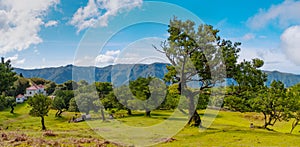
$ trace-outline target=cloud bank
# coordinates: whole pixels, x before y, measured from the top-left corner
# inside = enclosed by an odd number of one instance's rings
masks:
[[[15,50],[20,51],[29,48],[29,46],[41,43],[43,41],[38,34],[40,30],[42,25],[44,24],[43,20],[43,16],[49,11],[49,9],[59,3],[59,0],[28,0],[24,1],[16,0],[0,0],[0,41],[1,39],[0,46],[0,54],[4,54]]]
[[[252,17],[248,19],[247,23],[251,28],[258,29],[263,28],[268,25],[271,24],[276,25],[282,28],[288,27],[289,25],[294,24],[300,23],[300,10],[299,12],[300,5],[300,1],[290,0],[286,0],[282,3],[277,5],[273,5],[268,9],[260,9],[258,13]]]
[[[130,11],[132,9],[141,5],[143,1],[141,0],[89,0],[86,6],[84,7],[80,7],[75,13],[72,18],[72,19],[69,23],[77,28],[77,32],[79,32],[87,28],[92,27],[103,26],[107,26],[109,18],[117,15],[118,13],[126,11]]]
[[[296,25],[298,26],[294,26],[290,27],[284,31],[284,32],[281,36],[281,46],[283,50],[284,50],[286,55],[288,59],[295,63],[295,64],[300,65],[300,25]]]

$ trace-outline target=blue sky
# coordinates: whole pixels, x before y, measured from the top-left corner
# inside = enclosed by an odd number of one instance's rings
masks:
[[[175,15],[182,19],[188,19],[209,24],[220,30],[220,36],[229,40],[242,42],[242,51],[240,55],[241,59],[262,58],[265,62],[264,70],[278,70],[283,72],[300,73],[300,60],[298,56],[300,52],[300,19],[300,1],[292,0],[275,0],[269,1],[251,0],[213,0],[209,1],[205,0],[158,0],[154,1],[132,0],[113,1],[107,0],[30,0],[26,1],[12,0],[0,0],[0,45],[0,55],[12,60],[13,66],[24,68],[34,68],[63,66],[68,64],[104,66],[115,63],[148,63],[157,61],[162,62],[166,61],[165,57],[153,50],[152,44],[159,46],[159,42],[167,38],[167,21]]]

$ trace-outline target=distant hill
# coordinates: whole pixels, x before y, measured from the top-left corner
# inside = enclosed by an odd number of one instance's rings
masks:
[[[25,69],[15,68],[15,72],[19,74],[22,73],[24,77],[30,78],[33,77],[38,77],[53,81],[59,84],[69,80],[73,80],[77,81],[81,79],[76,75],[80,75],[81,78],[83,75],[87,77],[93,74],[89,74],[92,72],[95,74],[95,78],[91,77],[97,81],[104,82],[114,82],[114,84],[121,84],[125,82],[129,79],[129,80],[133,80],[140,76],[145,77],[151,75],[159,78],[163,78],[165,73],[167,72],[166,63],[155,63],[151,64],[137,64],[133,65],[129,64],[120,64],[112,66],[112,65],[105,67],[101,68],[97,67],[81,67],[70,65],[65,66],[48,68],[36,69],[29,69],[31,70]],[[268,80],[266,83],[268,86],[274,80],[280,80],[288,87],[292,86],[300,82],[300,75],[298,75],[276,71],[263,71],[268,74]]]
[[[297,84],[300,83],[300,75],[293,74],[289,73],[285,73],[277,71],[263,71],[268,74],[268,81],[265,83],[268,85],[270,85],[273,80],[279,81],[278,80],[282,81],[285,85],[287,87],[289,87]]]
[[[53,81],[59,84],[71,80],[79,81],[80,79],[77,77],[85,77],[90,80],[89,75],[92,75],[91,72],[96,76],[91,78],[101,82],[110,82],[113,80],[114,83],[122,84],[128,80],[134,80],[138,77],[143,76],[141,77],[146,77],[150,75],[160,78],[163,78],[165,73],[167,72],[166,65],[168,64],[162,63],[155,63],[153,64],[138,64],[134,65],[128,64],[120,64],[112,66],[112,65],[105,67],[101,68],[97,67],[80,67],[72,65],[63,66],[59,67],[44,68],[40,69],[27,69],[15,68],[14,71],[19,74],[22,73],[23,76],[27,78],[37,77],[42,78]],[[87,81],[90,82],[92,81]]]

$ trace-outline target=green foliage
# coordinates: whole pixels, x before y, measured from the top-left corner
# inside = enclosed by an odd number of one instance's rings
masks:
[[[80,111],[85,113],[88,114],[92,110],[98,110],[95,108],[98,108],[94,105],[94,101],[98,100],[99,99],[96,93],[80,93],[75,96],[76,103]]]
[[[283,83],[279,81],[273,81],[270,88],[261,89],[256,98],[252,99],[252,103],[251,105],[253,110],[257,112],[263,113],[265,122],[264,127],[266,129],[269,125],[273,126],[277,121],[286,120],[289,115],[290,110],[289,109],[290,97],[287,96],[286,90]]]
[[[77,82],[70,80],[68,81],[67,81],[64,83],[63,84],[65,88],[65,89],[62,90],[75,90],[79,87],[78,86]]]
[[[165,100],[162,105],[163,108],[166,109],[173,109],[177,108],[177,107],[179,103],[180,97],[179,93],[181,93],[178,90],[178,84],[172,84],[174,85],[170,85],[168,88],[167,95]],[[181,107],[183,106],[179,106],[181,110],[182,109],[185,109]]]
[[[13,72],[13,69],[11,65],[11,61],[9,60],[5,61],[3,57],[1,58],[0,69],[0,95],[2,94],[6,94],[8,91],[9,90],[12,88],[13,84],[17,79],[16,74],[17,73]]]
[[[129,86],[125,85],[122,86],[114,88],[113,92],[117,99],[115,102],[116,108],[120,110],[123,109],[127,110],[127,114],[130,115],[131,115],[131,111],[130,107],[128,103],[129,101],[134,99],[134,98],[130,90]]]
[[[188,104],[189,114],[191,118],[190,124],[196,121],[195,126],[200,126],[200,117],[195,110],[196,106],[203,106],[203,104],[197,105],[198,100],[196,96],[212,87],[217,83],[220,83],[224,81],[225,77],[232,78],[235,73],[238,69],[236,66],[238,56],[237,53],[241,50],[237,47],[241,44],[237,43],[232,44],[232,42],[228,40],[221,40],[218,34],[219,30],[214,29],[211,25],[199,25],[195,31],[195,23],[189,20],[183,21],[174,18],[170,22],[168,31],[170,35],[167,41],[162,43],[160,52],[164,53],[172,65],[167,66],[168,72],[163,79],[167,82],[178,83],[178,89],[181,95],[187,98]],[[187,86],[189,82],[196,82],[199,88],[196,90],[189,89]],[[207,103],[207,96],[203,95],[200,95],[200,103]],[[225,76],[225,72],[229,73]],[[222,61],[223,57],[225,61]],[[222,68],[226,67],[226,69]]]
[[[163,83],[158,79],[151,77],[146,78],[140,77],[134,81],[130,81],[129,83],[129,87],[134,97],[134,99],[128,100],[128,106],[132,108],[141,110],[145,110],[145,116],[150,117],[151,110],[158,108],[158,107],[163,101],[166,94],[165,92],[166,90]]]
[[[29,113],[32,116],[37,117],[41,117],[42,129],[42,130],[46,130],[46,128],[44,122],[44,116],[47,116],[51,106],[52,100],[46,96],[39,94],[34,96],[28,100],[28,103],[31,107],[31,109]]]
[[[6,104],[6,100],[4,95],[0,95],[0,111],[4,110],[7,106]]]
[[[251,104],[253,100],[253,99],[257,97],[258,91],[264,89],[264,83],[267,79],[267,75],[260,70],[259,68],[263,66],[263,61],[259,59],[254,59],[250,62],[251,61],[244,61],[236,65],[236,69],[235,73],[232,78],[237,82],[237,85],[230,85],[228,90],[227,88],[226,96],[224,102],[225,102],[225,106],[232,110],[243,112],[254,111],[252,108]]]
[[[300,118],[300,84],[298,84],[290,88],[288,92],[288,96],[290,99],[289,103],[288,104],[288,105],[290,109],[290,113],[289,118],[293,119],[292,126],[290,133],[292,133],[295,128],[296,128],[298,124],[299,126]]]
[[[100,98],[103,98],[104,97],[112,91],[112,84],[108,82],[95,82],[95,84],[94,82],[95,86]]]
[[[54,93],[56,88],[56,83],[55,83],[51,81],[52,82],[47,83],[45,86],[45,90],[46,90],[48,95],[50,95]]]
[[[14,112],[14,108],[16,105],[16,99],[14,97],[8,96],[10,97],[5,97],[6,101],[6,106],[11,108],[10,114],[11,112],[13,115]]]
[[[61,117],[62,112],[65,110],[67,110],[67,108],[64,99],[61,97],[56,96],[53,101],[52,104],[52,108],[58,111],[57,112],[55,115],[57,117]]]
[[[13,87],[8,91],[7,95],[16,96],[19,94],[24,94],[26,92],[26,88],[30,86],[30,84],[29,80],[23,77],[18,76],[16,81],[13,83]]]
[[[29,114],[35,117],[38,117],[47,116],[48,112],[49,112],[52,101],[51,99],[46,96],[45,96],[41,94],[37,95],[36,95],[28,99],[28,104],[33,108],[31,109]]]
[[[77,90],[79,87],[78,83],[72,80],[69,80],[61,84],[57,85],[56,90]]]
[[[40,85],[44,85],[50,82],[51,81],[46,80],[42,78],[34,77],[35,78],[30,78],[30,82],[31,81],[36,84],[38,85],[42,84]]]
[[[236,73],[233,77],[233,78],[238,84],[238,88],[239,88],[237,92],[241,92],[246,90],[250,90],[254,88],[256,88],[258,89],[262,86],[264,86],[264,81],[265,83],[267,79],[267,75],[260,70],[259,68],[263,66],[264,62],[262,60],[258,59],[252,59],[252,61],[245,61],[245,60],[237,65],[238,70]],[[257,89],[253,89],[255,90]]]
[[[68,111],[73,112],[79,112],[79,109],[76,102],[75,98],[71,98],[69,102],[69,106]]]
[[[86,86],[90,84],[88,82],[84,80],[80,80],[78,83],[78,86]]]
[[[14,83],[14,86],[16,90],[16,95],[20,94],[24,94],[26,92],[26,88],[30,87],[30,83],[28,79],[21,77],[17,78],[19,79]]]
[[[62,108],[67,110],[69,109],[69,105],[70,101],[74,96],[74,91],[70,90],[56,90],[54,94],[56,97],[60,97],[63,101],[64,104],[64,108]]]

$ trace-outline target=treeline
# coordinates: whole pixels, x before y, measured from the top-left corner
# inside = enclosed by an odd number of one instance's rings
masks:
[[[281,121],[292,121],[292,128],[290,132],[291,134],[294,129],[299,123],[300,119],[300,84],[298,84],[289,88],[285,88],[284,84],[280,81],[273,81],[270,87],[262,86],[264,85],[249,88],[241,93],[237,94],[239,95],[232,94],[240,90],[241,86],[231,86],[227,90],[227,95],[224,100],[224,105],[222,106],[233,111],[246,112],[257,112],[262,114],[264,119],[264,124],[262,127],[269,130],[268,126],[274,126],[276,122]]]

